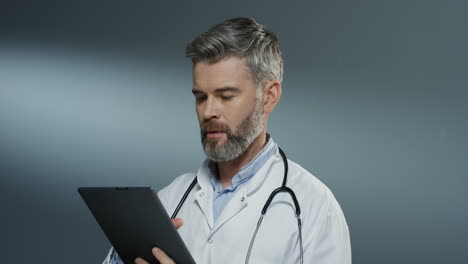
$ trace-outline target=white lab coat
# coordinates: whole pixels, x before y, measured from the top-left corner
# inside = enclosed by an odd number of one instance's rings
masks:
[[[197,172],[198,183],[190,194],[176,217],[184,219],[184,225],[178,230],[196,262],[200,264],[235,264],[244,263],[250,242],[264,204],[273,190],[282,185],[284,166],[278,150],[262,167],[232,198],[226,205],[215,223],[213,219],[213,189],[209,176],[208,160],[206,160]],[[304,263],[325,264],[351,264],[351,250],[349,232],[345,218],[339,205],[330,190],[314,176],[297,164],[288,160],[289,169],[287,186],[295,192],[301,208],[303,225],[302,229],[304,253]],[[288,263],[299,263],[300,251],[297,222],[292,200],[287,193],[280,193],[275,197],[264,218],[254,243],[249,263],[255,264]],[[194,178],[196,173],[189,173],[180,176],[159,192],[159,197],[170,215],[174,211],[182,196]],[[108,261],[109,255],[104,262]]]

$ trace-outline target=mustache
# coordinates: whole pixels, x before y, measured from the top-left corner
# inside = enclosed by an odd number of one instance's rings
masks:
[[[206,134],[210,131],[217,131],[224,132],[228,135],[232,134],[231,133],[230,127],[225,124],[212,122],[206,122],[201,124],[201,131],[202,135],[206,136]]]

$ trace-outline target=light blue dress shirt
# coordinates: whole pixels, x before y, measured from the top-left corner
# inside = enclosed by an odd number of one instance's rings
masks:
[[[235,193],[253,177],[269,158],[275,154],[277,147],[270,136],[267,143],[264,147],[249,163],[242,167],[240,171],[232,178],[232,185],[229,186],[223,189],[218,175],[216,163],[210,162],[209,166],[211,171],[210,176],[211,181],[213,186],[214,195],[213,196],[213,214],[215,223],[225,206],[235,194]]]
[[[216,163],[210,162],[209,166],[211,172],[210,177],[213,187],[214,194],[213,197],[213,215],[215,223],[225,206],[239,189],[249,181],[253,177],[269,158],[275,154],[278,146],[274,142],[269,134],[267,134],[267,143],[264,147],[249,163],[242,167],[240,171],[232,178],[232,185],[223,189],[218,176]],[[114,249],[112,249],[109,264],[124,264],[123,262]]]

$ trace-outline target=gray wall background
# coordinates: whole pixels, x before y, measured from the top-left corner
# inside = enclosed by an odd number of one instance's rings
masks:
[[[2,1],[0,15],[0,155],[1,240],[2,263],[101,263],[110,245],[76,191],[78,186],[151,186],[159,190],[181,173],[196,170],[203,159],[191,88],[191,63],[184,58],[184,46],[194,37],[214,24],[235,16],[251,16],[275,31],[281,40],[285,63],[285,77],[281,102],[271,117],[269,131],[291,159],[305,167],[331,188],[344,210],[351,232],[354,263],[468,263],[467,144],[468,47],[466,1],[319,1],[297,2],[275,1],[179,1],[80,1]]]

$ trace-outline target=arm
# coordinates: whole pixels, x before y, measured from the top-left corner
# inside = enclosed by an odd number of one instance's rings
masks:
[[[352,262],[349,230],[343,213],[338,203],[332,195],[332,199],[329,200],[320,211],[320,217],[318,224],[310,234],[304,234],[304,263],[329,264],[351,264]]]

